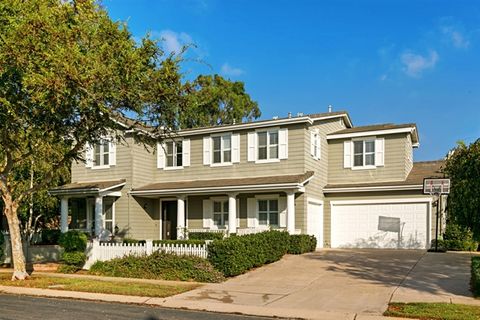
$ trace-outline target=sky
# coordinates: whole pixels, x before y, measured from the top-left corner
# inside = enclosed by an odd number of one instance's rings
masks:
[[[187,79],[202,74],[219,74],[234,81],[242,81],[253,100],[258,101],[263,120],[277,116],[284,117],[288,114],[326,112],[328,105],[332,105],[334,111],[347,110],[355,126],[385,123],[417,123],[421,146],[414,152],[415,161],[440,160],[460,139],[468,143],[480,138],[480,1],[445,0],[379,1],[235,0],[103,0],[103,4],[112,19],[125,21],[136,40],[148,34],[160,41],[166,52],[179,52],[183,45],[189,45],[188,58],[183,70]]]

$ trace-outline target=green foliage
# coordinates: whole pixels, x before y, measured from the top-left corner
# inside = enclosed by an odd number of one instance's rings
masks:
[[[65,252],[72,252],[79,251],[84,252],[86,248],[88,239],[85,233],[78,231],[74,230],[63,233],[62,233],[59,239],[59,244],[64,248]]]
[[[123,244],[140,244],[142,245],[146,244],[146,240],[139,240],[131,238],[125,238],[122,240]]]
[[[310,235],[302,234],[300,235],[290,235],[288,253],[293,254],[301,254],[315,251],[317,243],[317,241],[315,237]]]
[[[451,191],[448,198],[448,213],[450,221],[463,227],[472,230],[475,239],[480,241],[480,139],[467,146],[463,143],[459,143],[447,160],[445,166],[445,172],[451,180]]]
[[[98,261],[92,265],[89,271],[90,274],[107,276],[150,279],[176,280],[187,281],[210,282],[220,282],[224,280],[223,275],[214,269],[212,265],[206,260],[198,257],[188,256],[180,256],[173,254],[169,254],[157,251],[148,256],[138,256],[132,255],[103,262]]]
[[[233,276],[241,274],[255,267],[261,266],[267,263],[278,261],[287,253],[289,245],[289,233],[278,231],[268,231],[256,234],[241,236],[234,236],[221,240],[216,240],[209,245],[209,254],[208,259],[213,264],[216,269],[221,271],[226,276]]]
[[[69,265],[76,266],[80,268],[85,264],[86,258],[87,258],[85,253],[80,251],[74,251],[72,252],[63,252],[61,256],[61,259],[63,263]]]
[[[81,269],[77,266],[76,265],[60,264],[57,270],[58,273],[72,274],[75,273]]]
[[[188,233],[188,238],[191,240],[220,240],[224,238],[224,233],[218,232],[192,232]]]
[[[54,245],[59,244],[59,240],[61,235],[61,231],[58,229],[45,229],[41,231],[41,244],[46,245]]]
[[[446,249],[452,251],[477,251],[478,244],[473,238],[473,232],[466,228],[452,223],[448,223],[445,232],[443,236],[443,243]]]
[[[167,244],[171,244],[176,245],[174,244],[181,245],[179,244],[186,245],[201,245],[205,244],[205,240],[194,240],[190,239],[188,240],[154,240],[153,243],[154,245]]]
[[[472,291],[475,297],[480,297],[480,256],[473,256],[471,259],[471,283]]]
[[[4,252],[2,247],[5,241],[4,236],[2,232],[0,232],[0,259],[4,257],[3,256]]]

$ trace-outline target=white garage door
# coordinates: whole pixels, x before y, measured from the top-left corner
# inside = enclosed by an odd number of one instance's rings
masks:
[[[429,236],[427,231],[429,227],[428,218],[428,203],[386,203],[364,204],[332,204],[331,221],[331,244],[332,248],[401,248],[414,249],[425,248],[429,240]]]

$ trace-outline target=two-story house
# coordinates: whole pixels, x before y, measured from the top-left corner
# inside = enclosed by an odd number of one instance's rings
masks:
[[[177,131],[174,138],[165,138],[154,153],[149,152],[126,132],[125,143],[116,144],[108,139],[87,149],[86,163],[72,163],[72,183],[51,190],[51,194],[61,197],[61,230],[80,229],[96,235],[107,233],[139,239],[183,239],[185,230],[200,232],[224,230],[229,233],[244,234],[269,229],[284,229],[291,233],[305,233],[317,236],[319,247],[364,247],[427,248],[432,238],[433,220],[432,197],[422,194],[423,177],[441,176],[439,169],[442,162],[413,163],[413,148],[420,146],[416,124],[395,125],[391,124],[354,127],[347,112],[330,112],[317,114]]]

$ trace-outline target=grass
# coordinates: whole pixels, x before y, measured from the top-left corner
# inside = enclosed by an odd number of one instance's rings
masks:
[[[138,296],[153,297],[165,297],[170,296],[191,290],[199,286],[198,284],[190,283],[178,284],[180,283],[164,284],[157,284],[128,281],[105,281],[93,279],[66,278],[51,276],[35,275],[24,281],[10,281],[11,274],[0,274],[0,285],[34,288],[49,289],[98,293],[114,294]]]
[[[389,316],[411,318],[426,320],[475,320],[480,319],[480,306],[475,306],[458,304],[438,303],[391,303],[384,315]]]

